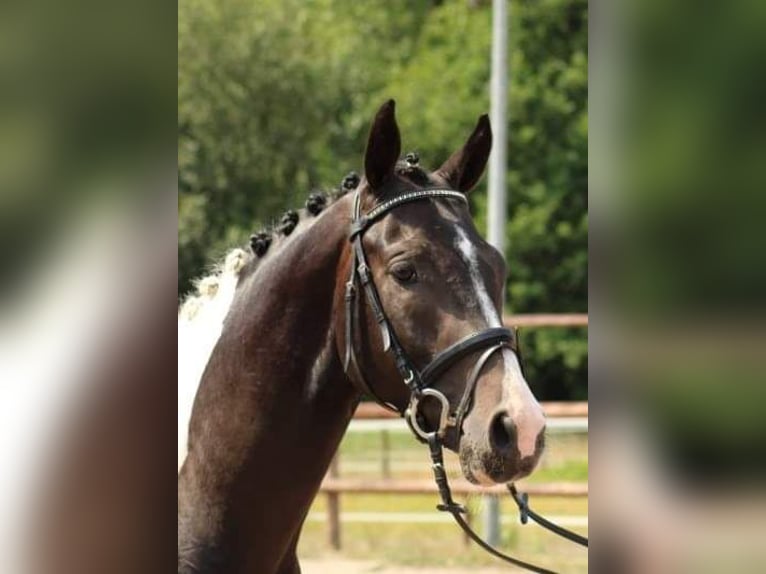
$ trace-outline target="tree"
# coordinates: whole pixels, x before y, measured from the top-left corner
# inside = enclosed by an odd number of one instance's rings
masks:
[[[231,245],[244,242],[248,234],[275,219],[282,209],[298,206],[313,187],[334,187],[349,169],[359,169],[370,117],[384,99],[396,98],[405,145],[416,147],[425,166],[438,166],[470,132],[478,116],[488,110],[489,59],[491,36],[491,9],[488,3],[408,1],[294,0],[189,0],[179,6],[179,294]],[[505,307],[512,312],[582,312],[587,310],[587,3],[583,0],[522,0],[512,2],[510,13],[509,184],[509,218],[506,256],[510,273]],[[543,398],[584,398],[587,394],[587,343],[583,329],[530,331],[523,335],[529,380]],[[480,229],[484,228],[486,197],[484,183],[470,195]]]

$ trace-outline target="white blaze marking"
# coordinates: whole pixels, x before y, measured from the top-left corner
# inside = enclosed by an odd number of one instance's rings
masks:
[[[522,374],[517,355],[510,349],[504,348],[502,352],[504,362],[505,372],[502,383],[502,401],[517,426],[517,447],[522,457],[530,456],[534,454],[537,437],[545,425],[545,420],[541,407],[530,390]],[[502,327],[502,321],[489,295],[480,273],[476,248],[461,227],[456,226],[457,236],[456,246],[469,268],[474,290],[478,300],[483,317],[488,327]]]
[[[477,296],[483,316],[489,327],[501,327],[502,325],[495,307],[488,293],[484,284],[479,270],[477,253],[475,247],[462,228],[456,226],[458,236],[457,247],[469,268],[475,294]]]
[[[531,456],[535,453],[537,438],[545,425],[545,418],[541,407],[532,393],[521,372],[520,364],[516,355],[512,350],[507,348],[502,350],[505,367],[505,373],[503,388],[504,399],[517,428],[517,447],[522,457]]]

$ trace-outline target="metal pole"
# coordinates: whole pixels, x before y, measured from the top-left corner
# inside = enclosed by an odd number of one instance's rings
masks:
[[[490,102],[491,106],[490,115],[493,134],[492,150],[489,161],[488,198],[488,242],[504,253],[505,244],[506,198],[507,140],[508,63],[507,58],[508,31],[507,20],[507,0],[493,0],[493,19],[491,89]]]
[[[488,198],[488,242],[505,254],[506,198],[507,141],[508,61],[507,57],[508,35],[508,0],[493,0],[492,33],[491,91],[490,98],[491,107],[490,116],[493,133],[493,146],[489,161]],[[500,537],[499,502],[497,496],[486,496],[483,515],[484,537],[492,545],[498,545]]]

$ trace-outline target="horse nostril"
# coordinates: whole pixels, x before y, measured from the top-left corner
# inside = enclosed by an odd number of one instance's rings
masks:
[[[497,450],[507,450],[515,446],[517,430],[512,418],[506,412],[500,412],[493,417],[490,427],[490,440],[493,447]]]

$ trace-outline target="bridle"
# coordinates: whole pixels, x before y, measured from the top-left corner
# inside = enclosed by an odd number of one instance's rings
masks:
[[[406,193],[377,206],[365,215],[361,215],[361,199],[357,192],[354,201],[354,213],[350,236],[352,255],[350,277],[346,284],[345,303],[345,353],[344,364],[347,374],[352,363],[363,390],[385,407],[403,414],[418,437],[425,441],[428,433],[422,429],[417,419],[419,401],[428,395],[436,398],[444,407],[448,407],[448,399],[432,385],[448,368],[461,359],[479,349],[488,349],[484,363],[493,352],[514,342],[513,332],[505,328],[490,328],[467,336],[442,351],[422,370],[418,370],[403,348],[384,310],[367,261],[362,240],[365,231],[388,212],[404,204],[428,199],[443,198],[466,202],[465,196],[460,192],[444,189],[428,189]],[[371,308],[379,328],[384,350],[393,354],[395,364],[403,381],[412,394],[409,407],[403,411],[382,399],[367,381],[359,365],[354,347],[355,303],[358,290],[357,279]],[[442,437],[447,427],[456,425],[470,405],[467,398],[460,403],[464,407],[449,417],[449,408],[443,409],[438,432]],[[472,388],[466,388],[465,398],[472,396]]]
[[[344,368],[347,374],[363,392],[371,396],[381,405],[402,415],[418,440],[428,444],[432,460],[432,467],[442,502],[437,508],[451,513],[463,530],[484,549],[502,559],[531,571],[547,574],[551,571],[503,554],[482,540],[470,527],[462,516],[466,509],[453,501],[443,461],[442,443],[447,429],[453,427],[459,441],[463,419],[470,409],[476,384],[484,367],[494,353],[506,347],[518,352],[514,331],[503,327],[491,327],[466,336],[440,352],[421,371],[416,367],[402,346],[384,310],[364,251],[363,236],[366,230],[395,208],[417,201],[443,199],[467,202],[466,196],[461,192],[440,188],[430,188],[405,193],[377,205],[365,214],[361,214],[361,195],[358,189],[355,194],[350,232],[351,254],[350,275],[345,288],[345,341]],[[409,405],[403,410],[382,399],[366,379],[357,359],[354,342],[357,314],[356,307],[359,292],[367,300],[379,329],[385,352],[391,352],[398,372],[410,392]],[[433,385],[448,369],[464,357],[481,350],[483,351],[470,373],[461,399],[453,414],[448,398]],[[543,526],[573,541],[587,546],[587,539],[551,523],[529,509],[526,494],[518,494],[512,484],[509,489],[520,510],[523,524],[529,517]],[[436,399],[440,405],[439,425],[435,431],[426,431],[420,421],[419,405],[427,396]],[[356,375],[352,377],[350,371],[352,364]]]

